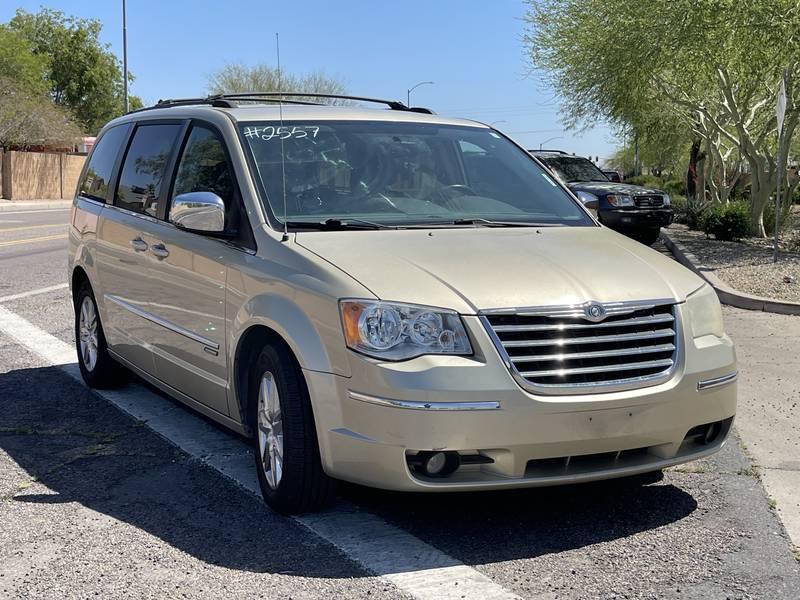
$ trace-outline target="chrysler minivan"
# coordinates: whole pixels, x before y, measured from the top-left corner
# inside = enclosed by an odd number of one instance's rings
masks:
[[[332,501],[337,479],[398,491],[448,492],[565,484],[639,474],[711,455],[723,445],[737,410],[735,348],[724,331],[720,306],[713,289],[678,263],[599,224],[577,197],[521,146],[490,126],[388,101],[385,108],[365,108],[361,97],[344,106],[315,105],[307,96],[248,94],[166,102],[113,120],[103,128],[82,172],[71,213],[68,269],[75,309],[75,336],[81,374],[92,388],[123,385],[129,370],[200,413],[253,440],[256,469],[265,501],[282,514],[315,510]]]

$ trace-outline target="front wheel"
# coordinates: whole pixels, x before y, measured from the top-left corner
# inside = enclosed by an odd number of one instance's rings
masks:
[[[332,502],[335,495],[335,481],[325,474],[321,464],[319,448],[309,395],[299,365],[288,355],[288,349],[267,344],[258,357],[250,378],[250,397],[251,417],[255,435],[255,460],[260,487],[266,504],[281,514],[292,514],[319,510]]]
[[[79,369],[86,384],[93,388],[113,388],[124,384],[127,380],[127,371],[109,355],[106,341],[92,289],[87,280],[79,285],[74,294],[75,322],[75,338]]]

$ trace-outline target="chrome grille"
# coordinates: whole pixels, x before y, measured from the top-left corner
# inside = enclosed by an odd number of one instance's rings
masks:
[[[637,207],[662,207],[664,202],[663,196],[659,195],[641,195],[637,196],[634,196],[634,201]]]
[[[547,393],[570,393],[570,388],[584,388],[599,387],[598,392],[612,386],[619,389],[650,385],[667,378],[677,361],[678,329],[673,305],[660,301],[648,303],[618,303],[601,305],[606,317],[598,322],[589,321],[583,306],[542,309],[521,309],[513,311],[487,311],[482,318],[500,353],[522,386]]]

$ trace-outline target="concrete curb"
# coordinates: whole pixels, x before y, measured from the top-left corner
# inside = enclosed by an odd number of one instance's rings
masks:
[[[691,253],[681,244],[672,238],[663,228],[661,234],[661,239],[679,262],[696,273],[707,281],[715,290],[721,302],[728,305],[749,310],[791,315],[800,315],[800,303],[779,300],[752,295],[737,291],[717,277],[713,269],[702,264],[696,256]]]
[[[67,209],[72,205],[72,200],[40,200],[18,201],[13,201],[0,199],[0,213],[9,211],[28,210],[59,209]]]

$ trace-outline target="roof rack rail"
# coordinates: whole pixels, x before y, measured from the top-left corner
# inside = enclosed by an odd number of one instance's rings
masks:
[[[249,92],[245,93],[221,94],[217,96],[217,98],[231,99],[235,100],[240,99],[260,99],[294,97],[326,99],[324,98],[347,100],[376,103],[386,105],[393,110],[409,111],[429,114],[433,114],[431,110],[423,107],[409,107],[399,101],[357,96],[321,93],[305,92]],[[284,100],[284,102],[292,102],[289,100]]]
[[[426,114],[434,114],[432,110],[422,107],[408,107],[400,101],[386,100],[366,97],[334,94],[295,92],[244,92],[242,93],[217,94],[202,98],[160,99],[155,105],[131,111],[131,113],[177,106],[206,105],[224,108],[234,108],[238,106],[238,102],[261,102],[280,103],[300,105],[321,105],[322,103],[305,100],[305,98],[332,99],[347,100],[385,104],[392,110],[408,111]],[[303,100],[291,98],[303,98]]]
[[[543,148],[545,149],[528,149],[528,152],[535,153],[540,153],[538,152],[547,153],[556,153],[561,154],[568,155],[568,152],[561,150]]]

